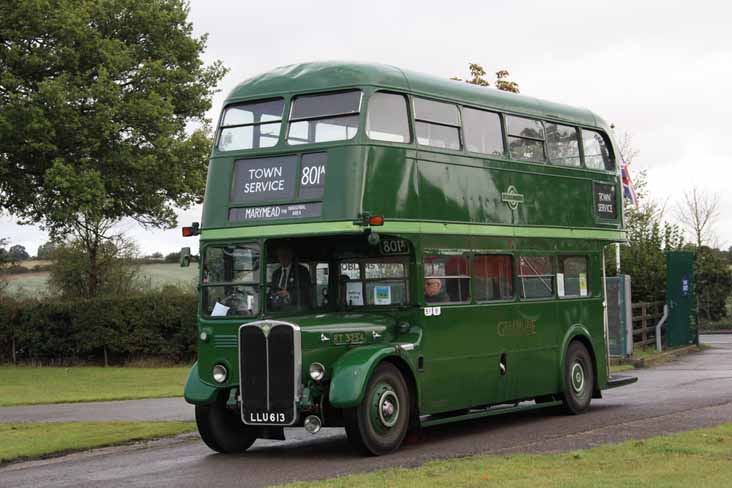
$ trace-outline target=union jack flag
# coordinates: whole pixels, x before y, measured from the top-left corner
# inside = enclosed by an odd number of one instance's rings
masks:
[[[638,207],[638,202],[637,197],[635,191],[633,187],[632,180],[630,176],[629,167],[628,169],[629,164],[624,162],[623,161],[622,167],[622,171],[621,175],[623,187],[623,194],[624,198],[630,201],[634,206]]]

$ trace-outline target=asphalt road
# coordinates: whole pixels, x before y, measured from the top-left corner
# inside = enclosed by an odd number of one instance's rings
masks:
[[[732,422],[732,335],[702,336],[702,342],[712,344],[714,348],[653,369],[635,371],[640,381],[633,385],[604,392],[605,399],[594,401],[590,412],[580,416],[570,417],[539,411],[508,415],[425,429],[419,439],[412,439],[396,454],[377,458],[361,458],[351,450],[341,429],[325,429],[314,437],[299,429],[290,429],[286,442],[258,441],[250,451],[241,455],[220,455],[212,453],[194,435],[140,445],[92,451],[50,460],[13,464],[0,469],[0,487],[82,487],[115,486],[134,487],[263,486],[295,480],[324,478],[392,466],[416,466],[429,459],[485,453],[499,454],[569,450]],[[190,418],[190,409],[171,400],[160,400],[147,403],[148,419],[159,414],[166,418]],[[36,407],[34,420],[77,418],[67,413],[53,415],[51,407]],[[131,405],[127,402],[106,402],[104,410],[107,420],[115,409],[125,410]],[[0,408],[0,423],[18,413]],[[94,408],[87,405],[77,405],[76,409]]]

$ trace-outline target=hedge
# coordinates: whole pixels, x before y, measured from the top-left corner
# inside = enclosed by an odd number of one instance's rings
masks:
[[[120,363],[139,358],[154,358],[169,361],[187,361],[195,355],[196,323],[196,295],[175,290],[164,289],[123,297],[105,297],[88,300],[64,300],[52,299],[17,301],[0,301],[0,362],[37,362],[51,364],[82,362],[106,362],[107,356],[111,362]]]

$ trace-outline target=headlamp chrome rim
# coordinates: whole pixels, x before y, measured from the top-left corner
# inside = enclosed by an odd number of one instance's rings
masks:
[[[215,382],[219,383],[219,384],[223,383],[227,380],[228,376],[228,370],[224,365],[219,363],[214,366],[212,370],[212,376]]]
[[[313,362],[309,367],[309,374],[312,379],[317,382],[322,380],[325,376],[325,367],[321,363],[317,362]]]

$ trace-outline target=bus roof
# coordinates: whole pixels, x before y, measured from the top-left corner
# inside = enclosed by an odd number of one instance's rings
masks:
[[[589,110],[543,100],[518,94],[510,93],[407,70],[384,64],[326,61],[296,64],[280,67],[245,80],[232,90],[227,98],[227,103],[273,96],[361,86],[372,86],[436,98],[464,104],[539,117],[560,120],[582,125],[607,128],[607,123]]]

